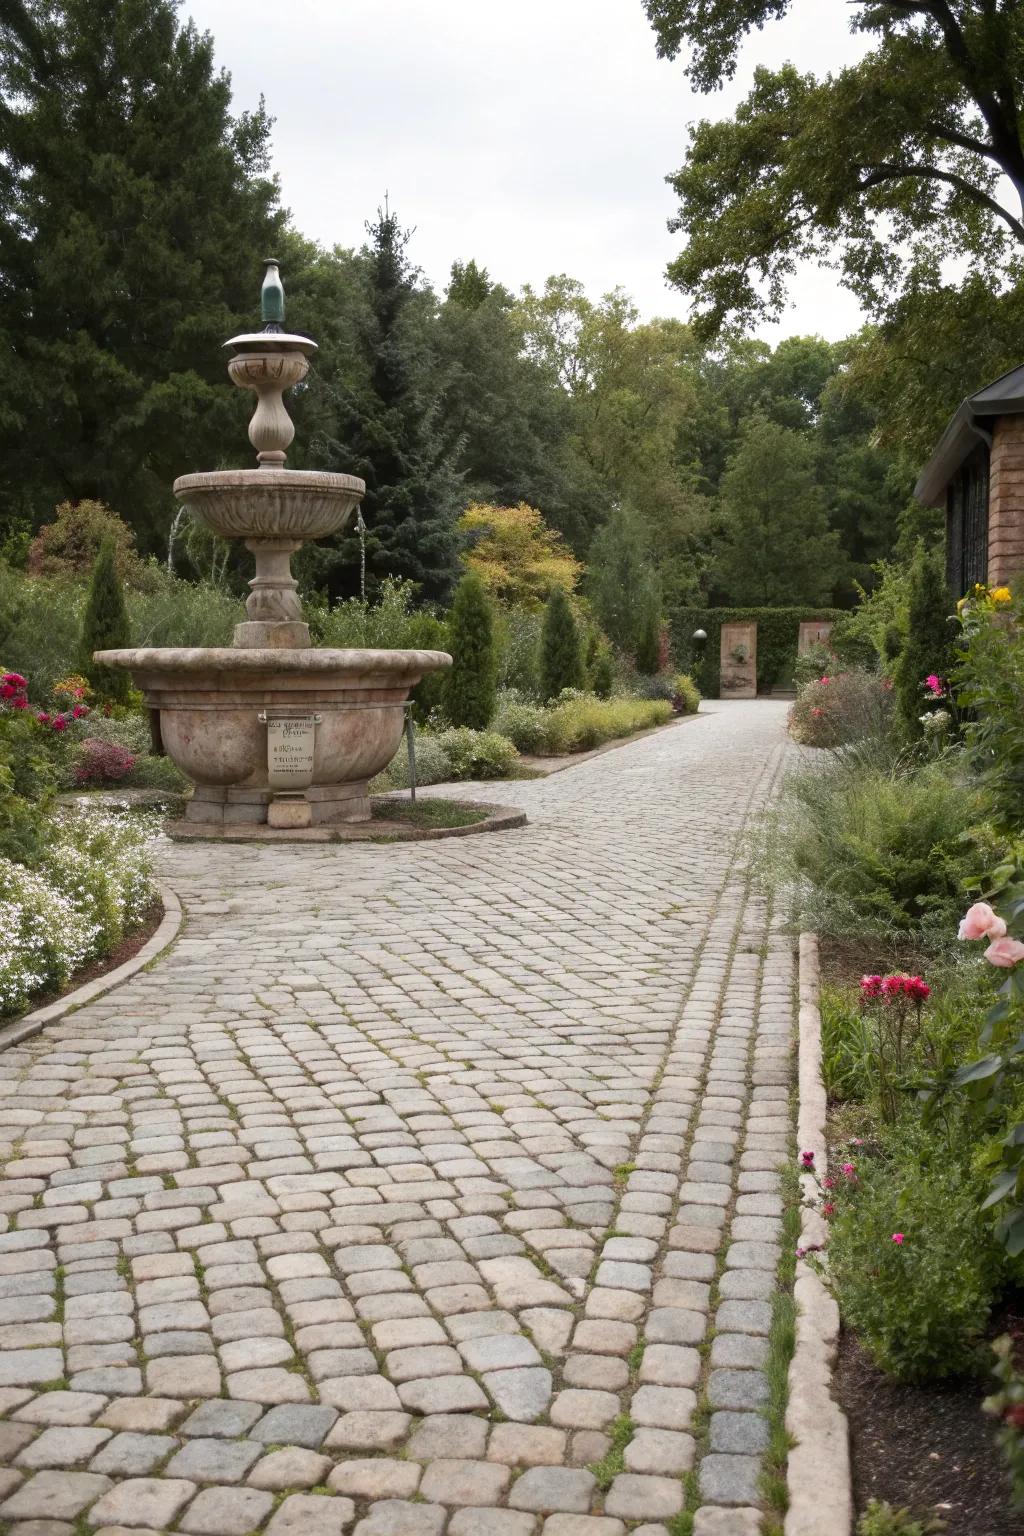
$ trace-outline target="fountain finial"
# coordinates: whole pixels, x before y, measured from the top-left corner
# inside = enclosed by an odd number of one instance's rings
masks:
[[[261,290],[261,316],[267,333],[282,332],[285,315],[285,297],[277,258],[269,257],[264,258],[266,269]]]

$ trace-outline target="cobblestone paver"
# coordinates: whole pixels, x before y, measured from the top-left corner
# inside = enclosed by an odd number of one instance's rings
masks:
[[[767,1341],[781,1230],[780,1166],[788,1156],[792,948],[745,880],[741,841],[751,816],[773,793],[785,745],[779,704],[706,705],[706,715],[547,779],[500,787],[531,815],[523,831],[415,845],[303,847],[167,846],[161,867],[187,908],[183,937],[153,968],[0,1058],[0,1522],[11,1536],[178,1531],[214,1536],[669,1536],[689,1509],[697,1533],[738,1536],[757,1530]]]

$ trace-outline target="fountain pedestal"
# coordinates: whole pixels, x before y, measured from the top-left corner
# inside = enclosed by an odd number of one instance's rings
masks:
[[[194,836],[259,835],[259,829],[328,834],[332,824],[370,819],[369,780],[386,766],[400,746],[409,692],[426,672],[451,665],[450,655],[431,651],[326,650],[312,647],[289,561],[306,540],[326,537],[345,528],[365,492],[365,482],[351,475],[282,468],[294,429],[283,403],[282,391],[305,377],[315,342],[282,332],[283,294],[275,263],[269,262],[263,292],[264,332],[233,338],[229,373],[235,383],[258,393],[257,407],[248,431],[261,467],[185,475],[174,482],[174,492],[196,518],[221,537],[243,540],[256,559],[245,621],[236,626],[232,648],[161,648],[97,652],[97,661],[129,669],[157,717],[164,750],[196,786],[186,808],[183,830]],[[296,753],[273,756],[273,741],[289,736]]]

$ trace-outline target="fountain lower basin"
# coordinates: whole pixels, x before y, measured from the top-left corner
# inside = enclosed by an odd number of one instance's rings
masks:
[[[106,665],[130,669],[155,717],[164,751],[196,787],[184,816],[191,829],[221,836],[230,825],[315,826],[370,819],[368,782],[389,763],[401,743],[408,693],[426,673],[452,665],[447,653],[422,650],[350,650],[219,647],[131,649],[99,652],[96,659]],[[307,783],[284,794],[273,785],[268,746],[269,721],[316,722],[308,736],[313,753]]]

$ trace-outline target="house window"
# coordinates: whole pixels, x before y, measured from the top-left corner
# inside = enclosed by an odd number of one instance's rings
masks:
[[[954,597],[959,598],[969,591],[975,583],[987,581],[988,561],[989,448],[982,442],[966,460],[947,489],[947,578]]]

